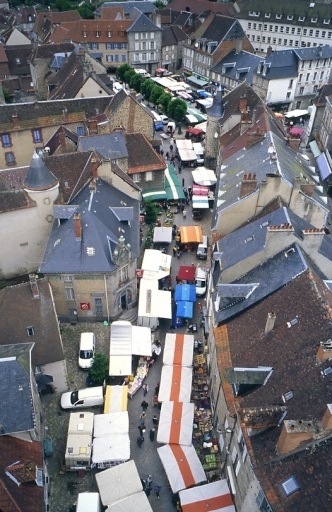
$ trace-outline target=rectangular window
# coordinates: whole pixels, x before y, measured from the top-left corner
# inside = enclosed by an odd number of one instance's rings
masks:
[[[85,39],[87,36],[87,32],[85,31],[83,31],[82,34]]]
[[[140,173],[135,173],[131,175],[132,180],[136,183],[139,183],[141,181],[141,177]]]
[[[310,77],[310,73],[307,73],[306,78],[306,82],[308,82]]]
[[[302,94],[303,96],[304,91],[304,87],[300,87],[299,91],[301,96]]]
[[[148,49],[146,47],[146,42],[142,42],[142,50],[146,51],[144,50]]]
[[[155,49],[155,43],[156,42],[152,41],[150,43],[150,49],[153,50]]]
[[[257,23],[253,23],[253,29],[256,30],[257,28]]]
[[[146,61],[146,53],[143,53],[142,56],[142,61]]]
[[[289,83],[288,88],[291,89],[293,85],[293,79],[291,79]]]
[[[84,134],[84,128],[81,126],[79,126],[76,128],[76,132],[78,136],[83,136]]]
[[[322,80],[324,76],[324,71],[322,71],[320,75],[320,80]]]
[[[284,32],[284,26],[281,26],[280,28],[280,32]]]
[[[301,33],[301,28],[297,28],[297,35],[300,35]]]
[[[119,272],[119,282],[122,283],[128,280],[128,267],[127,265],[123,267],[122,267]]]
[[[112,31],[107,31],[107,37],[112,37]]]
[[[288,100],[290,98],[291,92],[287,92],[286,97]]]
[[[317,93],[318,91],[318,85],[315,85],[313,88],[313,93]]]
[[[279,28],[279,26],[277,25],[275,25],[274,30],[276,32],[278,32]]]
[[[15,165],[16,161],[15,162],[15,157],[13,152],[6,152],[5,155],[6,165]]]
[[[126,55],[122,55],[122,62],[126,62]]]
[[[27,335],[30,336],[34,336],[34,330],[33,326],[28,326],[26,330],[27,330]]]
[[[154,39],[154,34],[155,36],[154,32],[151,32],[150,34],[150,38],[153,39]]]
[[[66,297],[68,301],[73,300],[75,300],[75,296],[74,289],[70,287],[66,287],[65,289]]]
[[[139,39],[139,33],[136,32],[134,37],[136,41],[137,40]]]
[[[155,53],[153,52],[151,53],[150,54],[150,60],[153,61],[155,60]]]
[[[5,133],[1,135],[1,137],[2,147],[7,148],[12,146],[12,143],[11,138],[9,133]]]
[[[292,27],[291,30],[291,34],[295,34],[295,27]]]
[[[105,48],[108,50],[114,50],[115,48],[115,43],[106,43]]]
[[[315,72],[313,76],[313,81],[315,81],[317,77],[317,72]]]
[[[113,62],[114,60],[114,59],[113,55],[106,55],[106,62]]]
[[[300,74],[298,80],[299,83],[301,83],[303,76],[303,74]]]
[[[309,31],[309,36],[312,37],[313,35],[313,31],[311,28]]]
[[[100,35],[100,31],[96,30],[98,31],[95,31],[95,37],[98,37],[99,39]]]
[[[286,33],[289,33],[290,27],[286,26]]]
[[[146,172],[145,175],[145,180],[146,182],[153,181],[153,172]]]
[[[293,46],[293,40],[291,40],[293,39],[289,40],[289,46]]]
[[[42,141],[42,137],[41,130],[39,129],[35,129],[33,130],[32,131],[33,142],[35,143],[41,143]]]
[[[250,22],[248,22],[248,29],[251,29],[252,27],[252,23]]]
[[[88,47],[91,49],[99,49],[99,44],[97,43],[88,43]]]

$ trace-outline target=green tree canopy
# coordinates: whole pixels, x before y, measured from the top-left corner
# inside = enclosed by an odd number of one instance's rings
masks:
[[[162,108],[164,112],[167,112],[168,106],[172,99],[172,97],[170,93],[167,93],[163,91],[163,93],[158,99],[158,103]]]
[[[164,91],[162,87],[157,85],[156,85],[151,89],[150,100],[154,105],[160,104],[159,103],[159,98],[160,98]]]
[[[130,87],[132,87],[136,92],[140,92],[141,88],[142,81],[146,79],[140,75],[141,74],[135,73],[130,82]]]
[[[147,202],[145,205],[145,213],[146,211],[145,220],[146,224],[152,224],[156,223],[157,219],[158,211],[156,204],[153,202]]]
[[[179,98],[174,98],[169,104],[167,110],[167,115],[178,123],[182,121],[187,111],[187,106],[186,102]]]
[[[145,79],[142,83],[141,88],[141,92],[146,100],[150,102],[150,98],[153,87],[155,87],[155,83],[151,80],[149,79]]]
[[[136,73],[135,72],[132,68],[128,68],[130,69],[126,71],[124,75],[124,80],[126,84],[130,84],[131,81]]]
[[[93,360],[92,365],[89,371],[89,375],[95,385],[102,385],[108,377],[109,368],[109,364],[108,357],[103,353],[96,353]]]
[[[123,64],[119,66],[116,73],[117,78],[121,81],[124,81],[125,79],[125,73],[130,70],[131,70],[130,66],[127,64]]]

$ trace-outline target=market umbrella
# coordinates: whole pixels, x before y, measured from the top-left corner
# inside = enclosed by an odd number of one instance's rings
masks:
[[[130,459],[130,461],[120,464],[96,474],[95,477],[102,503],[104,506],[108,506],[129,496],[133,495],[142,491],[142,484],[134,461]]]
[[[175,295],[174,297],[175,301],[184,301],[195,302],[196,300],[196,290],[195,285],[185,284],[177,284],[175,290]]]
[[[186,318],[191,319],[193,316],[193,302],[185,301],[179,301],[175,304],[177,304],[176,316],[182,318]]]
[[[223,479],[205,485],[193,487],[193,488],[184,490],[179,493],[182,512],[205,512],[207,509],[210,512],[235,512],[235,508],[233,502],[233,500],[228,487],[227,481]]]
[[[294,127],[290,129],[290,134],[296,136],[301,136],[304,132],[304,130],[298,127]]]

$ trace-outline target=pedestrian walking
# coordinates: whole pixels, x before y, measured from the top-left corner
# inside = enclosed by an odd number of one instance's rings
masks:
[[[160,499],[160,495],[161,487],[160,485],[155,485],[155,488],[154,488],[157,498]]]
[[[175,258],[177,251],[177,246],[173,246],[173,255]]]
[[[173,146],[174,145],[170,144],[170,151],[173,152]]]
[[[182,168],[179,164],[178,169],[179,174],[181,174]]]
[[[137,444],[141,450],[142,445],[144,441],[144,437],[143,436],[139,436],[137,439]]]
[[[157,415],[154,415],[152,419],[153,425],[156,426],[158,425],[159,421]]]
[[[151,493],[151,491],[150,487],[146,487],[144,490],[146,494],[147,497],[149,497]]]
[[[147,484],[147,485],[150,489],[152,485],[152,475],[148,475],[147,480],[146,478]]]
[[[153,442],[155,437],[155,428],[152,428],[149,433],[149,437],[151,442]]]
[[[169,158],[169,152],[167,151],[165,155],[167,161]]]
[[[138,427],[140,434],[141,438],[143,435],[144,432],[145,434],[145,430],[144,425],[139,425]]]
[[[182,186],[183,188],[185,184],[185,180],[183,177],[182,179]]]
[[[144,411],[142,414],[141,412],[140,419],[140,424],[143,425],[145,424],[146,415]]]
[[[141,402],[141,406],[144,412],[145,412],[148,407],[148,403],[144,400]]]
[[[183,219],[186,219],[186,215],[187,213],[185,209],[184,209],[182,213],[183,215]]]
[[[161,156],[165,155],[164,154],[164,150],[162,148],[160,151]]]
[[[149,385],[145,384],[142,386],[144,398],[147,394],[148,392],[148,386]]]
[[[175,160],[174,156],[171,156],[170,162],[174,165],[174,160]]]

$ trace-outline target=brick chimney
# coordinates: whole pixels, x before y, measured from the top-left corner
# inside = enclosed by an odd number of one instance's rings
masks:
[[[302,230],[303,240],[303,248],[307,251],[311,249],[316,250],[320,248],[322,242],[325,235],[325,231],[323,228],[319,229],[315,228],[310,229]]]
[[[256,131],[247,131],[247,137],[246,146],[247,148],[258,142],[262,141],[264,138],[264,132],[262,131],[257,127],[255,130]]]
[[[20,128],[19,127],[19,122],[17,113],[16,113],[12,115],[13,128],[16,129]]]
[[[66,153],[67,151],[66,142],[66,138],[65,133],[61,130],[58,135],[60,146],[61,153]]]
[[[307,444],[313,437],[314,429],[312,421],[292,420],[284,420],[283,427],[277,443],[277,449],[280,455],[287,454],[292,452],[298,448]]]
[[[300,143],[301,143],[301,139],[288,138],[288,144],[290,148],[297,152],[299,151]]]
[[[267,334],[273,330],[276,319],[276,313],[274,312],[269,312],[267,316],[267,319],[265,329],[265,334]]]
[[[98,169],[97,160],[95,156],[94,155],[91,159],[91,170],[93,178],[96,179],[98,176]]]
[[[250,194],[256,190],[257,182],[256,178],[256,174],[249,173],[245,173],[243,176],[241,184],[239,197],[242,198],[247,195]]]
[[[32,293],[33,299],[39,299],[40,297],[39,289],[37,281],[37,276],[34,274],[29,274],[29,281]]]
[[[88,122],[89,134],[97,134],[98,132],[98,124],[96,119],[90,119]]]
[[[322,424],[324,429],[327,430],[328,430],[332,429],[332,404],[327,404],[327,408],[322,419]]]
[[[323,342],[320,342],[320,345],[318,349],[316,357],[319,362],[324,362],[327,360],[332,358],[332,338],[328,340]]]
[[[77,241],[81,241],[82,239],[82,229],[81,218],[80,214],[76,213],[75,212],[73,219],[74,221],[74,225],[75,237]]]
[[[96,182],[94,178],[90,181],[89,186],[89,188],[90,192],[95,192],[96,190]]]
[[[247,105],[247,99],[245,95],[241,97],[240,98],[240,103],[239,107],[241,115],[241,122],[246,123],[247,123],[249,119]]]

